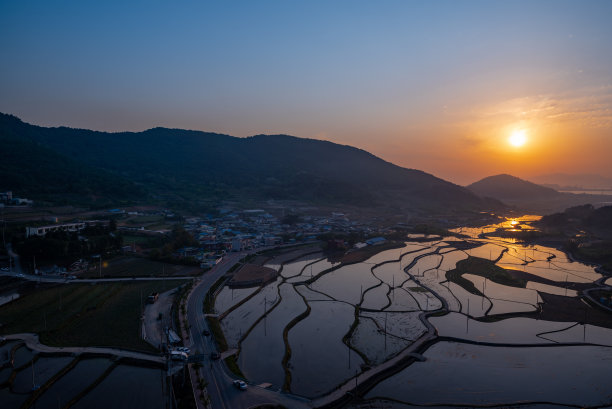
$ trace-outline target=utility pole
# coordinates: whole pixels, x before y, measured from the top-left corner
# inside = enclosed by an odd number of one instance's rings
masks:
[[[348,344],[349,341],[347,340],[348,359],[348,366],[349,370],[351,366],[351,361],[350,346]]]
[[[466,322],[466,333],[470,332],[469,331],[469,301],[470,301],[468,297],[467,309]]]
[[[264,300],[264,336],[267,336],[267,298],[265,295]]]
[[[3,245],[6,250],[5,230],[5,225],[6,225],[4,217],[4,207],[2,207],[2,233]]]
[[[586,305],[585,307],[585,315],[583,329],[583,342],[586,342],[586,331],[587,319],[587,315],[588,311]]]
[[[482,299],[482,303],[481,307],[484,311],[484,306],[485,290],[485,281],[483,281],[483,286],[482,295],[483,293]]]
[[[388,315],[386,311],[385,312],[385,326],[384,330],[385,338],[384,337],[385,345],[385,353],[387,349],[387,315]]]

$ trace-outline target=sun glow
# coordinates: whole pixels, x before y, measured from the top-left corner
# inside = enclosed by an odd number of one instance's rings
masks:
[[[526,144],[527,140],[526,130],[518,130],[513,132],[510,136],[508,140],[511,145],[515,147],[521,147]]]

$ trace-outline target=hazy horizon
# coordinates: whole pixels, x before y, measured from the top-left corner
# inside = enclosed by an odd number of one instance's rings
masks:
[[[524,178],[553,173],[612,175],[610,131],[612,127],[612,28],[608,20],[612,3],[604,1],[472,2],[381,3],[353,2],[296,4],[281,2],[218,4],[189,2],[179,6],[160,3],[64,3],[62,8],[41,1],[0,5],[0,41],[6,54],[0,72],[0,110],[37,125],[74,127],[106,131],[139,131],[158,126],[223,133],[241,137],[258,134],[284,134],[325,140],[359,147],[400,166],[419,169],[462,185],[504,172]],[[515,147],[507,141],[511,134],[522,131],[527,141]]]

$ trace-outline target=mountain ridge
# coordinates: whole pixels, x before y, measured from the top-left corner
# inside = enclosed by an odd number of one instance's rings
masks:
[[[0,114],[0,135],[5,138],[11,135],[25,143],[31,143],[82,163],[85,169],[98,169],[135,186],[144,186],[154,197],[162,196],[169,200],[188,201],[235,199],[265,199],[292,200],[343,205],[448,211],[461,210],[474,211],[483,209],[499,203],[481,199],[467,189],[420,170],[400,167],[360,148],[331,142],[280,134],[274,135],[258,134],[243,139],[224,134],[160,127],[151,128],[141,132],[104,132],[64,127],[45,128],[25,123],[15,116]]]
[[[479,195],[493,197],[500,200],[521,200],[539,198],[553,198],[559,196],[560,192],[553,189],[536,184],[509,174],[499,174],[497,175],[489,176],[471,184],[466,187]]]
[[[482,197],[489,197],[503,202],[509,205],[515,206],[519,210],[543,214],[562,211],[566,208],[574,206],[604,202],[612,200],[612,196],[600,195],[566,193],[557,191],[549,187],[544,186],[507,174],[499,174],[484,178],[467,186],[468,189]]]

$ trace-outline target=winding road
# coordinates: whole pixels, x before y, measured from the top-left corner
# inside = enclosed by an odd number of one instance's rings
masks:
[[[251,384],[246,391],[239,390],[231,383],[235,379],[228,372],[222,360],[210,360],[210,353],[216,351],[212,337],[202,335],[204,329],[209,330],[203,311],[203,305],[206,294],[212,285],[243,257],[249,253],[234,253],[226,257],[212,269],[203,275],[200,281],[196,283],[187,300],[187,317],[190,324],[190,337],[192,353],[198,352],[208,356],[201,367],[195,369],[208,383],[207,389],[212,409],[234,409],[249,408],[264,404],[280,404],[290,408],[311,408],[310,401],[303,398],[277,391],[270,390]],[[198,399],[198,408],[204,408],[202,402]]]

